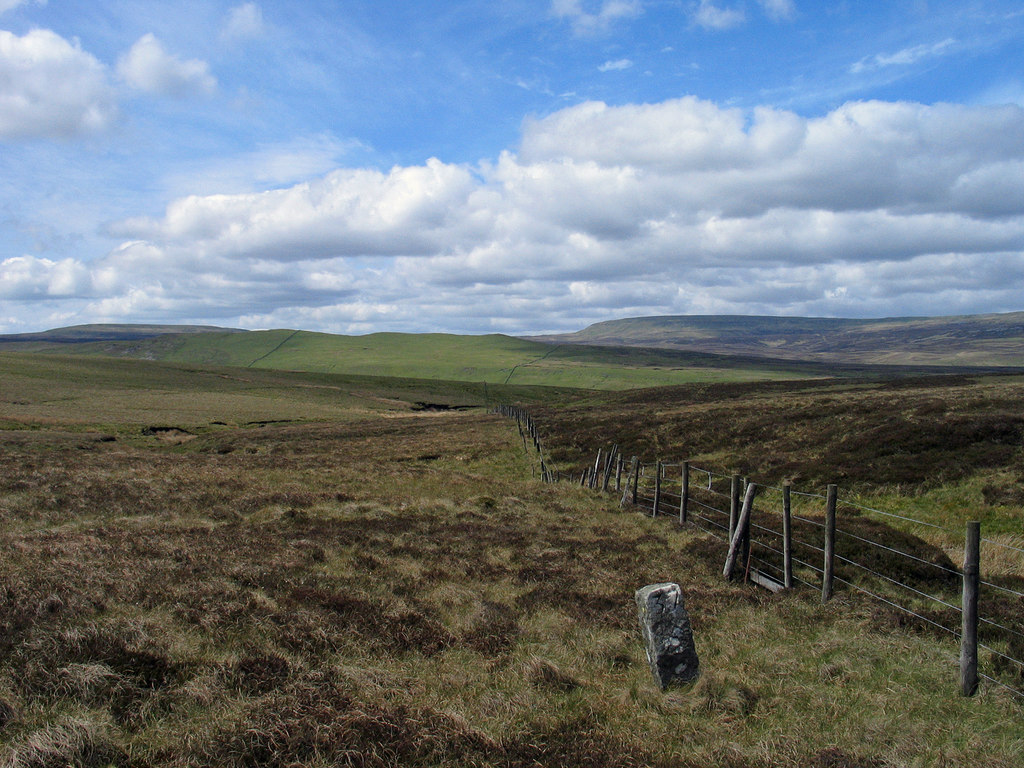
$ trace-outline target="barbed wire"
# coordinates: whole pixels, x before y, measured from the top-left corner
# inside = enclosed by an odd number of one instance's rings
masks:
[[[943,526],[888,512],[887,512],[846,500],[840,500],[838,503],[843,505],[889,517],[909,522],[920,525],[934,528],[957,535],[957,532]]]
[[[1012,687],[994,678],[980,672],[979,671],[978,676],[996,685],[1009,691],[1019,697],[1024,698],[1024,691]]]
[[[958,612],[962,612],[962,607],[948,603],[939,598],[914,588],[904,583],[891,578],[862,564],[856,562],[837,554],[836,553],[835,558],[840,561],[861,569],[878,577],[927,599],[931,600],[954,610]]]

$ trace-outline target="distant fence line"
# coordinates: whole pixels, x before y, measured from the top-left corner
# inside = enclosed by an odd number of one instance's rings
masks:
[[[981,678],[1024,699],[1024,626],[1006,626],[1024,614],[1024,592],[980,578],[981,548],[1024,557],[1024,550],[981,537],[979,522],[967,522],[964,534],[964,566],[956,567],[942,551],[896,529],[878,525],[887,519],[942,532],[953,540],[962,535],[948,528],[841,499],[837,485],[829,485],[824,494],[799,492],[787,482],[777,487],[694,465],[687,461],[642,463],[635,455],[627,461],[617,445],[598,450],[594,463],[577,473],[554,470],[547,458],[537,424],[526,410],[517,406],[497,406],[494,411],[516,421],[525,450],[536,453],[535,475],[545,482],[567,482],[600,491],[621,494],[620,505],[643,509],[654,517],[672,517],[682,524],[695,525],[724,541],[727,551],[722,575],[728,579],[741,578],[777,593],[801,585],[820,591],[823,604],[832,598],[837,583],[856,591],[960,642],[960,693],[965,696],[975,695]],[[979,649],[987,654],[987,666],[993,673],[1014,680],[1015,687],[979,670]],[[871,535],[898,539],[882,542]]]

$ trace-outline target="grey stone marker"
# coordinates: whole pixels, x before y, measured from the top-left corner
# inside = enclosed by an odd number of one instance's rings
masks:
[[[679,585],[674,583],[661,583],[641,587],[635,594],[639,615],[639,620],[645,643],[648,660],[656,681],[663,690],[673,684],[691,682],[699,676],[699,660],[695,649],[690,622]]]

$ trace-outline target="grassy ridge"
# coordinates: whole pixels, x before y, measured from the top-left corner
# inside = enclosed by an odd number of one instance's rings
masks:
[[[502,335],[464,336],[445,334],[376,333],[363,336],[346,336],[291,330],[274,330],[243,333],[211,333],[164,336],[148,340],[75,345],[73,354],[118,355],[182,363],[460,381],[600,389],[617,389],[678,384],[696,381],[753,381],[827,375],[827,367],[776,364],[667,350],[595,348],[566,345],[549,345]]]

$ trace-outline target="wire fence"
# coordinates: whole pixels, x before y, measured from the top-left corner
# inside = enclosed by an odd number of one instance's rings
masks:
[[[838,589],[863,596],[880,605],[890,621],[909,630],[953,639],[960,644],[960,690],[965,695],[974,695],[980,680],[1011,693],[1024,704],[1024,580],[1019,576],[1024,548],[980,536],[978,523],[968,523],[967,533],[841,497],[835,484],[823,494],[796,490],[788,484],[773,486],[687,462],[642,462],[634,456],[627,462],[616,445],[599,451],[593,465],[576,472],[554,471],[545,456],[538,428],[525,410],[499,411],[518,420],[525,448],[533,441],[544,482],[570,482],[594,489],[621,494],[622,501],[655,517],[673,518],[681,524],[696,526],[722,541],[727,550],[724,576],[749,581],[775,592],[797,588],[820,589],[824,603]],[[958,543],[964,555],[963,566],[958,566],[935,540]],[[1015,568],[990,568],[982,578],[982,553],[986,563],[1011,563]]]

